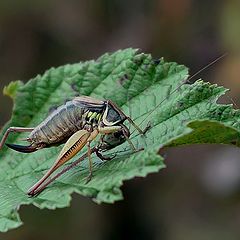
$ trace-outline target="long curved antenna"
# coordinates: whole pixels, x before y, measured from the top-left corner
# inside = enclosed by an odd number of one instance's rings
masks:
[[[171,95],[180,89],[185,83],[190,82],[190,80],[191,80],[202,72],[216,63],[220,60],[227,56],[228,54],[229,53],[225,53],[223,54],[205,66],[198,71],[190,77],[185,80],[176,88],[171,92],[170,91],[170,95]],[[156,107],[151,110],[148,114],[138,125],[139,126],[141,126],[144,121],[159,107],[162,103],[166,101],[167,98],[163,99],[159,104],[158,103]],[[131,134],[136,130],[134,129],[132,133]]]
[[[127,90],[127,100],[129,112],[129,117],[127,117],[131,119],[132,116],[131,105],[129,97],[129,90],[131,86],[131,81],[129,87]],[[131,123],[129,126],[129,133],[131,128]]]

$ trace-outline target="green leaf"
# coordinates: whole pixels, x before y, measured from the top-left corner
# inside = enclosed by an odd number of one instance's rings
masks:
[[[193,84],[184,84],[180,87],[178,86],[188,78],[188,70],[184,66],[166,62],[162,59],[158,60],[153,60],[150,54],[139,53],[137,49],[127,49],[110,54],[106,54],[95,61],[89,61],[50,69],[41,76],[32,79],[24,85],[19,84],[11,90],[4,91],[15,98],[12,118],[3,129],[2,134],[11,126],[34,127],[44,120],[53,108],[63,104],[66,100],[71,99],[77,94],[90,96],[102,99],[110,99],[123,109],[126,114],[130,115],[142,129],[150,123],[152,128],[142,137],[135,130],[130,137],[137,149],[144,148],[144,151],[132,154],[126,142],[108,153],[116,153],[116,157],[112,161],[101,162],[97,157],[93,155],[94,165],[93,171],[94,177],[88,184],[85,183],[88,172],[88,164],[86,160],[59,178],[37,197],[29,198],[26,194],[27,190],[39,179],[54,162],[62,146],[45,149],[29,154],[18,153],[4,147],[0,152],[0,231],[6,231],[11,228],[15,228],[21,224],[17,211],[22,204],[33,204],[38,207],[52,209],[69,206],[72,192],[76,192],[89,197],[99,203],[103,202],[112,203],[123,198],[120,188],[124,181],[139,176],[145,176],[150,173],[156,172],[165,167],[163,159],[158,153],[160,147],[202,143],[214,143],[231,144],[239,146],[240,114],[239,110],[233,110],[231,105],[220,105],[216,103],[217,99],[225,93],[226,89],[199,80]],[[27,134],[13,134],[8,138],[8,142],[17,143],[23,138],[27,138]],[[72,159],[76,160],[81,154]]]
[[[5,86],[3,90],[3,94],[12,98],[13,99],[15,99],[17,92],[20,86],[24,84],[20,81],[13,81],[15,82],[11,82],[8,86]]]

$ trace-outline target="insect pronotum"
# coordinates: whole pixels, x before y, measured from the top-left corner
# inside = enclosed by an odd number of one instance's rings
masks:
[[[92,163],[91,154],[94,153],[102,160],[109,160],[109,158],[103,156],[101,152],[115,147],[127,141],[133,152],[139,151],[134,146],[130,138],[130,130],[123,124],[126,119],[140,134],[144,134],[149,129],[149,125],[142,131],[140,126],[167,98],[163,99],[154,109],[152,109],[139,125],[136,125],[132,119],[123,113],[119,107],[110,100],[99,100],[85,96],[77,97],[58,108],[49,115],[44,121],[34,128],[30,128],[10,127],[4,135],[0,143],[0,150],[6,142],[9,133],[14,132],[30,132],[30,136],[26,139],[31,145],[24,146],[13,144],[5,144],[9,147],[17,151],[25,153],[30,153],[40,149],[60,144],[66,142],[54,164],[37,183],[28,190],[28,195],[35,196],[43,190],[55,179],[73,167],[86,157],[88,157],[89,163],[89,174],[87,178],[87,182],[91,180],[92,176]],[[77,154],[87,144],[88,151],[77,161],[73,163],[51,179],[47,181],[51,174]],[[181,83],[177,88],[170,93],[170,95],[177,91],[182,85],[189,81],[201,72],[215,63],[226,55],[223,55],[218,58]],[[101,133],[100,141],[97,146],[91,148],[91,142]]]

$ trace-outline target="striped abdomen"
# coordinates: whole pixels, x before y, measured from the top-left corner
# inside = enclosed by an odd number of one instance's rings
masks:
[[[68,102],[64,105],[59,107],[40,124],[33,130],[29,137],[32,142],[37,143],[44,143],[48,145],[60,143],[66,141],[71,135],[77,131],[82,129],[86,123],[86,118],[88,114],[89,109],[82,105],[80,101],[73,100]],[[101,110],[103,109],[98,109]]]

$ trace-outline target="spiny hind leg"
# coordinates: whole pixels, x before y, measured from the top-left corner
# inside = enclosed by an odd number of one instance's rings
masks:
[[[34,128],[30,128],[16,127],[12,127],[8,128],[4,135],[3,136],[3,137],[0,143],[0,151],[1,149],[5,143],[7,139],[9,134],[13,132],[19,132],[17,133],[26,132],[31,132],[35,129]]]
[[[51,181],[47,181],[50,182],[46,184],[44,184],[45,182],[52,174],[54,172],[65,163],[74,157],[78,152],[82,150],[82,149],[86,144],[90,136],[89,132],[85,130],[79,130],[70,137],[65,144],[60,153],[54,164],[52,166],[44,175],[41,179],[28,190],[28,194],[29,196],[33,196],[37,194],[41,191],[48,186],[48,185]]]

